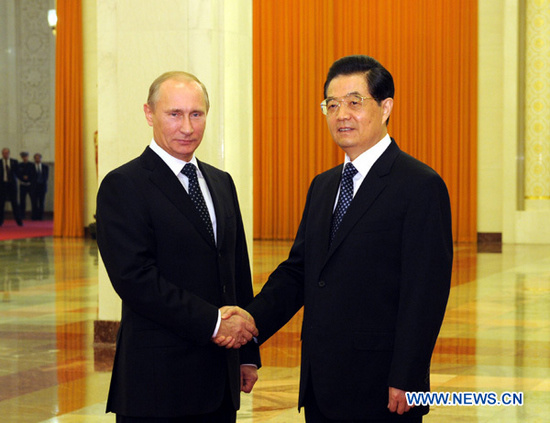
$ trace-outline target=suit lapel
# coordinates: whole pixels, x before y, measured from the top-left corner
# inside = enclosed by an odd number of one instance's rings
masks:
[[[342,170],[343,164],[328,171],[329,173],[324,181],[319,183],[315,190],[319,194],[316,199],[312,199],[312,203],[314,220],[311,226],[320,229],[313,232],[311,247],[318,249],[316,257],[323,257],[329,249],[330,235],[330,230],[332,219],[333,210],[341,179]]]
[[[390,171],[393,163],[400,152],[399,148],[392,138],[392,143],[374,164],[368,174],[367,174],[349,207],[346,213],[331,245],[328,252],[327,259],[329,258],[338,246],[342,243],[358,221],[370,208],[386,186],[385,177]]]
[[[150,172],[149,179],[174,205],[195,227],[198,232],[213,246],[210,235],[207,230],[204,223],[201,218],[189,196],[179,180],[157,154],[147,147],[141,158],[141,162],[144,168]]]

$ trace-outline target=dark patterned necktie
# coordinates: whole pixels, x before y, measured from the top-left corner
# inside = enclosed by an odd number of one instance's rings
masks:
[[[331,244],[346,212],[353,198],[353,178],[358,172],[351,162],[348,162],[345,167],[341,180],[340,191],[338,202],[332,218],[330,238]]]
[[[207,230],[210,235],[213,242],[215,242],[211,218],[199,185],[195,165],[191,163],[187,163],[182,170],[181,173],[188,177],[189,182],[188,187],[188,193],[206,227]]]

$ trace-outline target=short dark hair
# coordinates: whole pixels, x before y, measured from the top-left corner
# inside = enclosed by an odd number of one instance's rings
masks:
[[[363,55],[351,55],[339,59],[333,63],[328,72],[324,88],[324,98],[327,98],[327,90],[330,83],[335,77],[342,75],[364,74],[365,76],[370,95],[379,103],[385,99],[394,97],[395,88],[392,75],[375,59],[369,56]]]
[[[147,103],[152,110],[155,110],[156,102],[158,101],[160,88],[161,84],[169,79],[173,79],[181,81],[193,81],[198,83],[202,89],[206,106],[206,111],[209,112],[210,103],[208,93],[206,88],[204,84],[194,75],[190,73],[182,71],[171,71],[163,74],[156,78],[151,85],[149,89],[149,95],[148,93]]]

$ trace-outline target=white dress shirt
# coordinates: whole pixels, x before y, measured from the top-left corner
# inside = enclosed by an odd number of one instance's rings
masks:
[[[3,182],[8,182],[9,178],[10,165],[9,158],[7,159],[2,158],[3,168]]]
[[[200,188],[210,215],[215,240],[217,243],[216,224],[216,216],[213,201],[205,179],[200,170],[195,156],[193,155],[192,159],[188,162],[184,161],[173,156],[168,153],[157,144],[154,139],[151,142],[150,147],[168,166],[180,181],[187,192],[189,192],[188,187],[188,177],[181,173],[181,171],[185,165],[185,164],[190,163],[194,164],[197,170],[197,176]]]
[[[366,176],[374,164],[389,146],[391,143],[391,137],[387,134],[379,142],[358,156],[353,162],[346,153],[344,165],[342,172],[343,173],[346,164],[351,161],[356,169],[358,171],[353,178],[354,187],[353,196],[356,194]],[[333,207],[333,211],[334,211],[338,202],[340,191],[340,187]]]

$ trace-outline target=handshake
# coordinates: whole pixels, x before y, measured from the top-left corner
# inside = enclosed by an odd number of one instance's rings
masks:
[[[259,334],[255,324],[254,318],[245,310],[237,306],[225,306],[220,308],[221,316],[221,322],[217,334],[212,340],[216,344],[221,347],[238,349]]]

